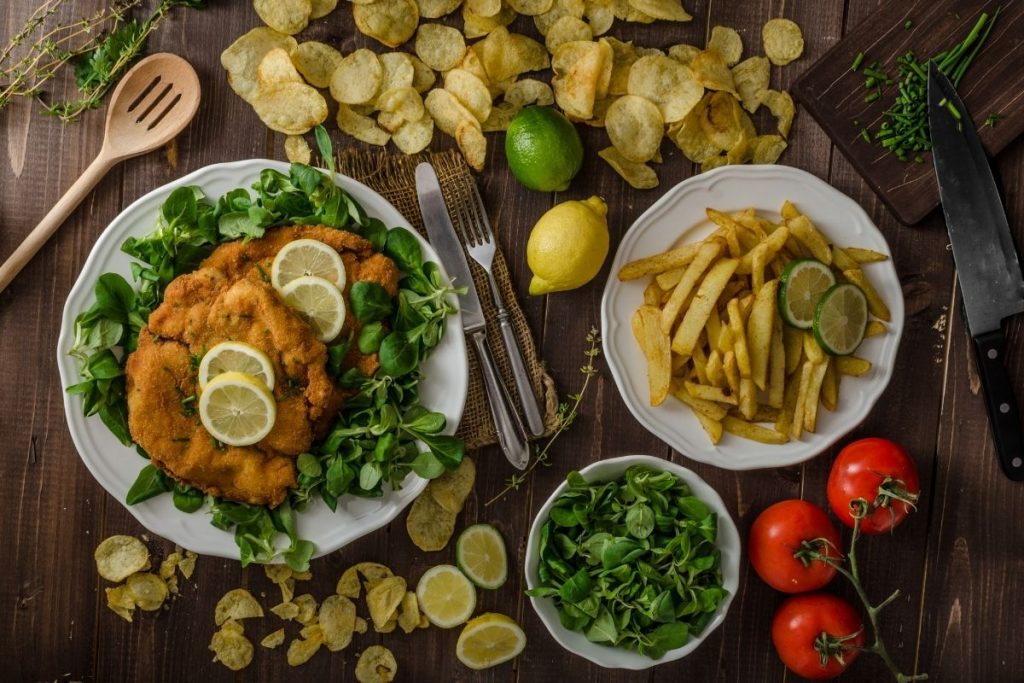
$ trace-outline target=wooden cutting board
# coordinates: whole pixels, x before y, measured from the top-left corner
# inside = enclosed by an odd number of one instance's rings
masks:
[[[866,64],[879,60],[893,79],[897,75],[896,58],[912,50],[922,61],[955,45],[968,34],[983,10],[991,15],[1002,5],[997,23],[960,84],[959,92],[979,131],[982,142],[993,157],[1024,131],[1024,0],[901,0],[882,3],[878,11],[848,34],[800,77],[793,89],[799,101],[820,124],[851,163],[902,223],[916,224],[940,203],[930,154],[921,154],[925,163],[903,162],[873,142],[865,142],[859,133],[864,126],[875,131],[895,96],[895,86],[889,86],[875,103],[865,103],[864,76],[849,69],[857,53],[864,51]],[[995,127],[983,125],[991,113],[1000,117]],[[906,21],[912,22],[911,29],[903,28]]]

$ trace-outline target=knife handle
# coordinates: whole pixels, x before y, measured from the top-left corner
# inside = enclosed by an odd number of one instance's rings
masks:
[[[488,346],[484,332],[480,330],[470,334],[475,346],[488,398],[489,407],[494,423],[499,445],[511,464],[521,470],[526,468],[531,457],[524,427],[513,407],[507,391],[500,380],[497,368]]]
[[[1006,343],[1002,328],[974,337],[977,358],[997,453],[1003,470],[1007,477],[1015,481],[1024,481],[1024,440],[1018,407],[1003,359]]]
[[[521,351],[507,312],[502,306],[498,313],[499,327],[515,381],[521,404],[530,433],[534,436],[542,436],[545,430],[545,426],[536,396],[534,393]]]

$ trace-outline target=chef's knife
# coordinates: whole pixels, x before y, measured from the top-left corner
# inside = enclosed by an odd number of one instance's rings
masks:
[[[476,350],[500,447],[511,464],[519,469],[525,469],[529,461],[529,448],[524,427],[501,380],[487,341],[484,315],[463,248],[453,226],[444,200],[436,173],[430,163],[424,162],[416,167],[416,185],[421,212],[430,242],[437,252],[455,287],[466,287],[467,291],[461,298],[462,320],[465,333],[471,338]]]
[[[996,448],[1003,471],[1013,480],[1024,481],[1024,439],[1017,404],[1004,362],[1006,342],[1001,320],[1024,311],[1024,280],[999,191],[990,165],[969,114],[952,85],[934,62],[930,62],[928,78],[928,108],[933,160],[968,325],[974,344]]]

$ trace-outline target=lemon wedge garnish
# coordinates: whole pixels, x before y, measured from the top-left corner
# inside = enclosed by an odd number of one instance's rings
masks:
[[[200,395],[199,412],[201,422],[214,439],[229,446],[247,446],[259,442],[272,431],[276,418],[276,403],[269,389],[257,377],[239,372],[225,372],[211,379]]]
[[[301,276],[291,281],[282,288],[281,293],[285,301],[304,318],[313,328],[319,340],[326,343],[332,340],[340,333],[346,317],[346,307],[342,292],[331,282],[319,276]]]
[[[275,385],[275,376],[272,364],[268,356],[260,350],[250,345],[240,342],[226,341],[216,345],[203,356],[198,369],[198,384],[202,391],[214,377],[227,372],[241,372],[252,376],[261,381],[272,392]]]
[[[303,276],[314,276],[321,277],[332,283],[339,289],[344,289],[347,277],[345,267],[339,254],[335,249],[320,241],[311,239],[299,239],[286,244],[275,256],[271,270],[271,282],[276,289],[281,290],[289,283]]]

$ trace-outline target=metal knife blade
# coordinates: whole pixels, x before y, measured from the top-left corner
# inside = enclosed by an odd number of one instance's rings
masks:
[[[949,81],[932,61],[929,66],[928,107],[934,165],[970,331],[973,336],[999,329],[1002,319],[1024,311],[1024,280],[1003,205],[988,159],[967,110]],[[949,110],[944,100],[961,114],[959,121]]]

